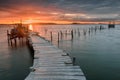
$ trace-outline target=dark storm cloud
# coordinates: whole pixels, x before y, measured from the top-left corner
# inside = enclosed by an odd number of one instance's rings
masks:
[[[41,7],[45,9],[46,8],[48,8],[52,11],[56,11],[56,12],[60,10],[61,10],[62,14],[62,16],[66,13],[73,13],[71,14],[81,13],[85,14],[90,17],[91,17],[91,20],[95,20],[102,21],[111,19],[115,20],[113,19],[119,19],[120,17],[119,18],[120,10],[120,1],[118,0],[0,0],[0,11],[5,11],[12,12],[12,11],[14,12],[18,10],[17,7],[24,6],[26,9],[26,5],[27,7],[28,5],[32,7],[32,6],[35,7],[33,6]],[[69,18],[75,20],[76,18],[76,20],[83,19],[88,19],[83,17],[81,18],[82,17],[77,18],[75,17],[71,17],[73,18]],[[103,14],[106,17],[102,17]],[[110,14],[110,16],[107,15]],[[118,16],[113,16],[116,15]],[[68,18],[70,17],[66,17]],[[53,8],[55,9],[52,9]],[[100,19],[97,19],[98,18]]]
[[[48,6],[52,5],[58,8],[69,11],[73,11],[78,12],[83,11],[92,13],[92,12],[96,13],[94,12],[99,13],[96,11],[101,11],[102,14],[101,8],[102,9],[105,7],[109,7],[111,9],[115,9],[120,7],[120,5],[119,0],[0,0],[0,7],[5,7],[9,8],[11,6],[17,5],[21,6],[20,5],[22,6],[22,4],[27,4],[25,5],[29,4],[33,4],[39,6],[46,7],[50,7]],[[109,11],[113,12],[111,10],[107,10],[109,13]]]
[[[89,13],[108,13],[106,12],[110,13],[108,12],[114,12],[115,11],[116,12],[117,10],[117,13],[120,7],[120,5],[119,0],[63,0],[65,1],[57,4],[59,5],[56,5],[63,9],[69,11],[73,12],[71,11],[76,12],[81,12],[81,11]],[[109,7],[109,9],[106,8],[105,10],[105,7]]]

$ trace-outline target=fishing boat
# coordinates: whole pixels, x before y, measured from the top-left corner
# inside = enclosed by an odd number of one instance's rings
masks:
[[[7,31],[7,35],[8,43],[10,43],[11,41],[11,44],[13,39],[15,43],[16,45],[17,37],[18,39],[23,41],[23,37],[24,39],[25,37],[27,42],[28,34],[29,34],[28,27],[21,24],[15,24],[14,27],[15,28],[13,28],[9,31],[8,29]]]
[[[108,27],[109,28],[115,28],[115,23],[113,22],[109,22]]]

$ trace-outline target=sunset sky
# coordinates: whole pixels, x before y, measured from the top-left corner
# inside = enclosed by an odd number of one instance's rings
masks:
[[[20,22],[21,19],[23,23],[30,23],[47,22],[45,23],[52,22],[61,23],[78,22],[90,23],[93,22],[101,22],[116,21],[120,22],[120,1],[118,0],[0,0],[0,23],[13,23]]]

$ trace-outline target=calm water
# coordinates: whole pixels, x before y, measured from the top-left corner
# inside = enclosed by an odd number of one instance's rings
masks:
[[[29,49],[28,48],[25,44],[26,43],[21,44],[19,43],[18,42],[17,47],[14,47],[8,46],[7,42],[6,31],[6,30],[10,28],[4,27],[0,27],[0,80],[24,80],[26,76],[27,76],[29,72],[29,68],[32,64],[32,62],[31,58],[32,60]]]
[[[40,33],[40,35],[45,37],[46,39],[51,40],[50,37],[50,33],[52,30],[53,38],[53,44],[58,45],[58,41],[57,43],[58,37],[58,32],[62,31],[64,33],[67,31],[68,34],[67,35],[63,34],[62,38],[60,37],[59,36],[60,41],[59,43],[59,47],[69,53],[71,57],[76,57],[76,64],[80,66],[85,74],[87,80],[120,80],[120,25],[116,25],[116,28],[112,29],[108,29],[107,26],[108,25],[103,25],[105,29],[98,29],[99,25],[48,25],[44,26],[42,26],[38,25],[34,26],[34,31],[36,31]],[[72,29],[74,30],[74,38],[75,39],[71,40],[71,35],[69,34]],[[97,27],[95,31],[95,26]]]

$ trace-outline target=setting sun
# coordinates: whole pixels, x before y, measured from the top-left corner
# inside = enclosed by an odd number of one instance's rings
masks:
[[[31,23],[29,26],[29,30],[32,30],[33,32],[33,27]]]

